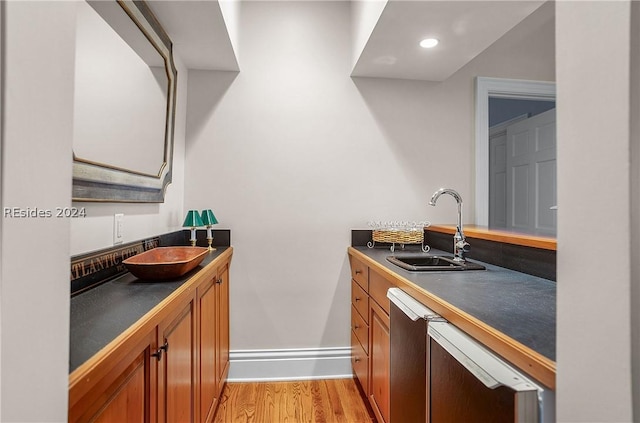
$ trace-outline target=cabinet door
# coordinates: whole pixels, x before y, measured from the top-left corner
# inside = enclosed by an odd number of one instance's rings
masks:
[[[212,420],[218,395],[217,388],[216,362],[217,358],[216,349],[216,337],[217,333],[216,322],[217,307],[216,300],[216,285],[217,277],[214,276],[198,288],[198,337],[199,353],[198,357],[199,363],[198,373],[199,391],[199,417],[196,419],[203,422]]]
[[[370,301],[370,361],[370,382],[369,399],[374,412],[379,423],[389,422],[389,412],[390,402],[389,398],[390,386],[390,348],[389,325],[389,317],[384,310],[373,301]]]
[[[218,395],[221,392],[228,375],[229,367],[230,333],[229,324],[229,268],[227,262],[225,265],[220,267],[218,271],[218,277],[216,289],[217,311],[216,321],[217,327],[217,358],[216,362],[217,388]]]
[[[164,343],[159,348],[164,350],[159,362],[159,393],[158,422],[171,423],[194,422],[194,389],[195,363],[194,354],[195,350],[194,311],[194,303],[192,299],[186,306],[180,309],[178,313],[168,317],[158,326],[160,340]]]
[[[351,273],[352,279],[358,283],[365,291],[369,292],[369,270],[367,266],[362,262],[349,254]]]
[[[369,359],[355,333],[351,330],[351,344],[352,352],[351,359],[353,372],[359,382],[364,394],[368,397],[369,388],[368,379],[368,367]]]
[[[81,386],[70,391],[70,401],[75,403],[69,410],[69,422],[150,422],[155,421],[156,400],[156,359],[150,355],[155,352],[156,338],[155,328],[135,346],[122,356],[111,361],[107,360],[99,365],[94,371],[93,375],[99,381],[91,380],[92,386],[87,390]],[[78,391],[79,397],[75,402],[76,391]]]

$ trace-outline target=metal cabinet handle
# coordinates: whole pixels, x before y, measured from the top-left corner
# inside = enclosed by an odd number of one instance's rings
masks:
[[[361,298],[359,297],[355,297],[355,301],[357,302],[361,300]]]
[[[361,327],[359,325],[355,325],[354,328],[356,330],[357,330]]]
[[[356,275],[361,274],[362,274],[362,270],[360,269],[356,269],[355,272]]]
[[[357,363],[361,361],[361,359],[357,357],[356,357],[355,356],[354,361]]]
[[[151,356],[157,358],[158,361],[160,361],[162,357],[162,351],[167,352],[169,346],[167,341],[165,339],[165,341],[164,345],[160,346],[157,351],[151,354]]]
[[[216,281],[217,284],[221,284],[223,283],[223,279],[222,278],[218,278]]]

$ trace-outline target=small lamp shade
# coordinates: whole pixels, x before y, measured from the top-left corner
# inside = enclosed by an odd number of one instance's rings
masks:
[[[191,228],[191,235],[190,240],[193,247],[196,243],[196,227],[204,226],[201,218],[197,210],[190,210],[187,214],[184,222],[182,227],[187,227]]]
[[[194,227],[203,226],[205,225],[202,220],[200,216],[196,210],[190,210],[187,214],[185,220],[183,224],[183,227]]]
[[[218,222],[214,214],[211,209],[207,209],[202,211],[202,216],[201,214],[203,225],[206,226],[217,224],[218,224]]]
[[[212,225],[218,224],[217,220],[211,209],[207,209],[202,211],[202,219],[203,223],[207,228],[207,234],[208,248],[211,252],[216,249],[212,247],[213,238]]]

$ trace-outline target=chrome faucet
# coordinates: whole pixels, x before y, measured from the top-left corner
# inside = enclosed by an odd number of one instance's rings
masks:
[[[452,189],[446,188],[441,188],[432,195],[429,204],[434,207],[438,198],[443,194],[448,194],[454,197],[457,203],[458,208],[457,215],[457,223],[456,232],[454,236],[454,261],[463,262],[465,261],[464,254],[470,250],[470,244],[466,242],[463,230],[462,221],[462,198],[459,193]]]

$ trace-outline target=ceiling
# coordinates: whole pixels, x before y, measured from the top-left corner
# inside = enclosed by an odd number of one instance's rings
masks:
[[[428,0],[416,1],[389,0],[382,13],[352,72],[352,76],[359,76],[441,81],[446,79],[483,51],[543,4],[545,1],[432,1]],[[418,45],[421,40],[430,37],[437,38],[440,42],[434,49],[424,49]]]
[[[494,1],[474,0],[470,1],[452,0],[437,1],[427,0],[389,0],[386,5],[353,69],[352,76],[358,76],[442,81],[446,79],[488,47],[539,7],[545,1]],[[185,0],[150,1],[152,9],[169,34],[186,66],[190,69],[206,69],[239,71],[239,64],[219,2],[215,0],[183,1]],[[432,49],[424,49],[418,46],[419,41],[427,37],[439,38],[440,44]]]

